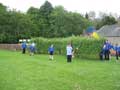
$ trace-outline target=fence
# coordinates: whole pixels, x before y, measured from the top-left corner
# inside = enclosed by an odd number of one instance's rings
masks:
[[[16,51],[21,50],[21,45],[19,44],[0,44],[0,49],[7,50],[11,50]]]

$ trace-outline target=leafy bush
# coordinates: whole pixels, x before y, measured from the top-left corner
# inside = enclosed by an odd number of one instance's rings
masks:
[[[92,38],[82,37],[76,37],[72,36],[74,37],[64,38],[55,38],[51,39],[43,38],[39,37],[41,38],[34,38],[33,40],[36,44],[37,49],[37,53],[39,53],[46,54],[48,51],[48,47],[52,44],[54,45],[55,49],[55,53],[58,54],[66,55],[66,47],[67,43],[71,42],[74,50],[74,55],[77,57],[85,58],[90,59],[98,59],[99,57],[99,53],[103,44],[103,43],[105,40],[106,39],[101,39],[97,40]]]

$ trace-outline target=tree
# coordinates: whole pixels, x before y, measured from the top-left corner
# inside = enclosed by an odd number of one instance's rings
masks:
[[[87,27],[91,25],[91,23],[88,19],[84,18],[81,14],[77,13],[69,12],[62,7],[63,6],[58,6],[54,8],[53,8],[51,3],[47,1],[38,9],[33,7],[30,7],[27,12],[28,13],[22,13],[15,10],[7,10],[7,7],[1,4],[0,5],[0,43],[17,43],[19,39],[29,38],[36,37],[45,37],[49,38],[58,37],[67,37],[73,35],[78,35],[82,34],[83,30],[87,28]]]
[[[4,30],[10,27],[8,26],[7,25],[9,17],[7,10],[7,7],[0,3],[0,42],[2,42],[6,39],[6,35],[4,34],[8,33]]]
[[[65,10],[62,6],[58,6],[56,7],[55,7],[51,15],[51,21],[50,19],[51,23],[51,29],[52,31],[51,36],[54,37],[66,37],[74,35],[79,35],[83,33],[83,29],[84,30],[90,25],[92,24],[86,19],[78,13],[69,12]]]
[[[32,21],[33,20],[35,22],[39,19],[38,15],[39,17],[39,9],[32,7],[30,7],[27,12],[27,13],[30,17]]]
[[[99,20],[99,18],[96,23],[96,28],[99,29],[103,26],[106,25],[110,25],[118,23],[116,19],[112,16],[104,16],[103,18]]]
[[[39,26],[41,34],[40,35],[44,37],[47,37],[48,35],[49,30],[50,32],[50,19],[49,21],[50,17],[49,17],[53,10],[52,4],[49,2],[47,1],[40,7],[39,12]]]
[[[28,16],[19,12],[14,11],[10,11],[12,12],[9,12],[10,16],[9,25],[10,25],[12,30],[13,30],[13,33],[12,34],[16,36],[17,39],[25,38],[29,38],[34,37],[35,33],[34,31],[36,31],[35,25],[34,24]]]
[[[39,11],[41,12],[39,12],[40,14],[41,16],[46,18],[47,19],[52,11],[53,9],[52,4],[49,2],[47,1],[41,6]]]
[[[89,19],[89,16],[87,12],[85,15],[86,20],[87,19]]]
[[[7,11],[7,7],[5,6],[1,3],[0,4],[0,13],[6,12]]]
[[[111,13],[109,14],[108,14],[104,12],[99,12],[99,17],[95,19],[92,21],[97,30],[99,30],[102,26],[106,25],[110,25],[118,23],[117,19],[114,17],[115,15]]]
[[[117,22],[113,16],[105,16],[102,20],[103,25],[110,25],[118,23]]]
[[[66,18],[67,12],[64,8],[65,7],[60,6],[56,6],[50,16],[51,30],[50,34],[49,32],[50,37],[61,37],[65,36],[67,29],[66,30],[64,29],[66,24],[69,22],[66,22]]]
[[[35,34],[34,35],[34,30],[36,30],[35,26],[29,17],[26,15],[16,11],[9,11],[5,10],[7,11],[1,12],[0,17],[0,42],[3,43],[17,43],[19,39],[24,38],[30,38],[34,36]]]
[[[40,23],[39,25],[40,21],[39,18],[40,20],[39,13],[39,9],[38,8],[30,7],[27,12],[27,17],[29,17],[33,23],[33,24],[35,28],[34,32],[34,36],[39,37],[40,35]]]

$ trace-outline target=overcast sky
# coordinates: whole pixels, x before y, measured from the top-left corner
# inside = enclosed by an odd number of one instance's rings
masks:
[[[53,6],[60,5],[62,5],[66,10],[76,12],[83,13],[81,14],[91,11],[95,11],[96,13],[100,12],[104,12],[108,13],[112,12],[113,13],[118,13],[116,14],[120,15],[120,0],[48,0],[51,4],[52,3]],[[7,6],[11,9],[13,8],[17,10],[19,10],[23,12],[26,12],[27,11],[29,7],[33,6],[37,8],[39,8],[46,0],[0,0],[0,3],[2,3]]]

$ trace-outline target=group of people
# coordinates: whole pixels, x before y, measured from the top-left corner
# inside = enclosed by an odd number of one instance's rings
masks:
[[[24,42],[21,44],[22,52],[24,55],[26,53],[26,49],[29,48],[30,55],[34,55],[35,51],[35,43],[34,42],[28,45],[26,44],[28,43]]]
[[[111,56],[114,55],[116,56],[116,60],[118,60],[120,55],[120,46],[117,45],[119,44],[113,45],[112,45],[107,39],[104,43],[100,53],[100,59],[103,60],[110,60]],[[73,55],[74,51],[73,53],[73,48],[71,43],[67,43],[69,44],[66,46],[66,48],[67,62],[71,62],[72,61],[72,57],[75,55]],[[53,44],[48,48],[49,58],[51,60],[55,59],[54,58],[53,56],[54,54],[54,48]],[[29,47],[30,55],[34,55],[35,51],[35,43],[34,42],[30,44],[29,43]],[[26,52],[26,50],[28,46],[26,43],[27,42],[23,42],[21,46],[22,48],[22,53],[25,54]],[[113,52],[114,50],[114,54]]]
[[[71,62],[72,60],[73,53],[73,49],[71,43],[69,43],[66,48],[67,60],[67,62]],[[52,60],[53,60],[54,48],[52,44],[48,49],[48,53],[50,54],[49,59]]]
[[[24,42],[21,44],[22,52],[24,55],[26,53],[26,49],[29,48],[30,54],[30,55],[34,55],[36,49],[35,48],[35,43],[34,42],[29,45],[28,46],[26,42]],[[71,43],[69,43],[66,48],[67,60],[67,62],[71,62],[72,60],[73,53],[73,49]],[[49,58],[51,60],[55,59],[54,58],[53,56],[54,54],[54,48],[53,44],[48,48]]]
[[[113,45],[107,40],[106,40],[103,45],[102,49],[100,53],[100,59],[103,60],[110,60],[110,59],[112,55],[116,56],[116,60],[118,60],[120,55],[120,46],[117,45],[119,44]]]

